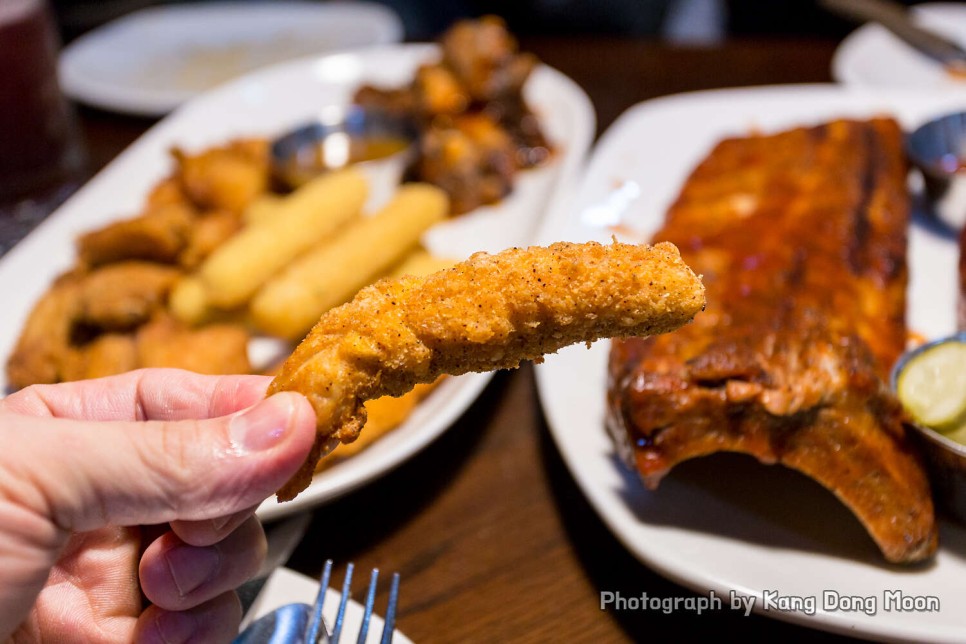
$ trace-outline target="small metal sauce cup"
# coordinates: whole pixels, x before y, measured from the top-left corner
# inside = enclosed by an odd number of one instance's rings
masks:
[[[365,174],[369,182],[370,195],[366,205],[367,210],[375,209],[389,201],[402,179],[407,168],[415,156],[418,131],[411,121],[374,108],[353,105],[346,108],[332,108],[321,113],[318,118],[291,131],[274,140],[271,147],[272,170],[275,177],[289,188],[296,188],[318,175],[352,165]],[[387,156],[354,162],[350,153],[354,143],[365,140],[398,141],[398,145],[386,146]]]
[[[925,192],[933,213],[943,224],[954,230],[961,230],[966,224],[966,111],[944,115],[923,124],[906,137],[906,149],[910,160],[923,176]]]
[[[926,462],[937,506],[949,516],[962,524],[966,524],[966,445],[953,440],[937,431],[914,422],[910,422],[905,425],[912,430],[910,434],[918,446]],[[906,366],[917,356],[938,345],[951,342],[966,343],[966,332],[962,332],[933,341],[904,353],[893,368],[890,379],[892,391],[897,393],[899,377]]]

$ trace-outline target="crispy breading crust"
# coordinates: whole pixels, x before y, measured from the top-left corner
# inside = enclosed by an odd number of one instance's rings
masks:
[[[308,485],[318,459],[340,442],[352,442],[365,422],[364,401],[384,395],[400,395],[419,383],[431,382],[441,375],[514,368],[525,360],[541,361],[542,356],[578,342],[590,342],[603,337],[644,336],[670,331],[690,321],[704,306],[704,288],[672,244],[645,245],[609,244],[557,243],[545,248],[510,249],[494,255],[479,253],[449,269],[426,276],[382,280],[360,291],[352,301],[325,314],[282,367],[267,392],[296,391],[306,395],[317,413],[317,440],[303,468],[278,492],[279,500],[289,500]]]

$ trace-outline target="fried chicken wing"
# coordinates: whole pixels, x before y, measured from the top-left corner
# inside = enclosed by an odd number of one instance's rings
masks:
[[[517,146],[504,129],[486,115],[479,113],[464,116],[427,128],[420,142],[420,157],[417,166],[418,175],[427,181],[440,187],[450,195],[452,213],[464,213],[485,204],[497,202],[511,191],[514,174],[517,170],[516,159]]]
[[[453,71],[475,101],[487,101],[498,100],[509,95],[518,94],[537,61],[532,55],[519,53],[516,39],[509,33],[503,20],[492,14],[476,20],[461,20],[451,27],[442,37],[443,63]]]
[[[420,127],[419,147],[416,161],[411,169],[412,179],[433,183],[449,192],[453,214],[465,213],[480,206],[495,203],[511,192],[518,170],[539,166],[552,156],[552,146],[543,133],[539,120],[523,96],[523,86],[538,62],[534,56],[519,52],[516,40],[507,30],[503,20],[495,16],[486,16],[480,19],[459,21],[441,39],[443,55],[440,61],[420,66],[408,88],[388,90],[365,86],[356,91],[354,102],[411,119]]]
[[[400,395],[418,384],[431,382],[441,375],[514,368],[525,360],[537,360],[570,344],[617,336],[643,336],[670,331],[688,322],[704,305],[703,287],[671,244],[649,246],[558,243],[546,248],[510,249],[494,255],[479,253],[454,267],[427,276],[384,279],[360,291],[352,301],[325,314],[284,364],[269,388],[269,394],[292,389],[306,395],[316,411],[318,426],[315,446],[303,468],[277,493],[282,500],[291,499],[309,484],[318,459],[340,442],[352,442],[366,421],[364,401],[386,395]]]

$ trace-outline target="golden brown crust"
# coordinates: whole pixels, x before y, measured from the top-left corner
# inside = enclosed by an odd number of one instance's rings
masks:
[[[123,373],[137,368],[137,352],[135,340],[131,333],[106,333],[79,347],[71,347],[62,355],[60,378],[65,381],[71,381],[108,376]]]
[[[81,235],[77,241],[77,253],[81,264],[90,267],[127,260],[141,260],[172,264],[176,262],[179,254],[184,249],[196,214],[191,206],[178,203],[160,206],[136,217],[115,222],[96,230]]]
[[[60,277],[41,298],[30,312],[16,345],[7,362],[6,371],[8,381],[12,387],[18,389],[33,384],[51,384],[61,381],[61,359],[70,348],[72,323],[79,311],[80,279],[71,273]]]
[[[281,500],[291,499],[309,484],[318,458],[339,442],[352,442],[365,422],[364,401],[386,395],[400,395],[419,383],[431,382],[441,375],[514,368],[525,360],[536,360],[567,345],[608,337],[664,333],[685,324],[704,307],[704,288],[671,244],[643,246],[614,243],[607,246],[592,242],[584,244],[558,243],[546,248],[511,249],[494,255],[479,253],[452,268],[426,276],[383,280],[362,290],[352,301],[325,314],[282,367],[269,389],[270,394],[291,389],[306,394],[317,414],[318,434],[312,454],[300,472],[278,493]]]
[[[76,321],[100,330],[115,331],[127,331],[145,322],[163,307],[170,289],[182,273],[173,266],[137,261],[124,261],[105,265],[88,273],[81,283],[79,309]]]
[[[189,327],[164,314],[137,329],[136,342],[138,365],[144,367],[160,367],[179,368],[206,374],[228,374],[251,373],[251,368],[247,352],[248,333],[242,326],[234,324],[212,324],[195,328]]]

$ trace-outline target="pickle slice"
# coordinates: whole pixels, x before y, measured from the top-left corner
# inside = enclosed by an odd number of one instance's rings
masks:
[[[959,427],[966,413],[966,342],[945,342],[930,348],[910,359],[900,373],[897,384],[897,393],[901,402],[917,422],[940,431],[951,431]]]
[[[947,432],[942,434],[947,438],[961,444],[966,445],[966,424],[961,423],[953,425],[953,428]]]

